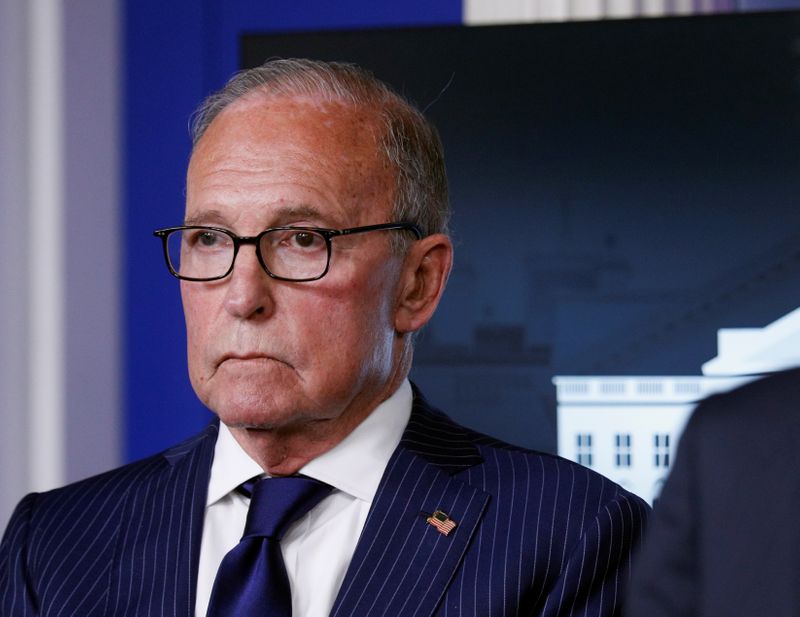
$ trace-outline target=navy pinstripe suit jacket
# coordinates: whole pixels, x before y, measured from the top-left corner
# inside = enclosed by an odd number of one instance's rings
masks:
[[[618,616],[623,588],[629,574],[629,553],[640,538],[648,507],[641,500],[587,469],[557,457],[516,448],[465,429],[431,408],[417,395],[410,423],[386,470],[332,612],[333,616],[372,615],[420,617],[473,615]],[[95,617],[144,615],[192,617],[207,484],[217,431],[213,424],[199,435],[159,455],[48,493],[28,495],[17,507],[0,546],[0,611],[3,617],[30,615]],[[443,510],[458,524],[447,537],[426,522],[426,513]]]

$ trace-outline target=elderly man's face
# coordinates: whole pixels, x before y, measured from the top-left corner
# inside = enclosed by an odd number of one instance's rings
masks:
[[[238,254],[232,274],[222,280],[203,283],[183,281],[181,286],[187,327],[190,379],[200,399],[231,427],[283,428],[340,419],[350,414],[364,414],[385,398],[397,364],[398,345],[393,322],[395,296],[402,260],[391,252],[389,231],[334,238],[330,270],[324,278],[311,282],[287,282],[270,279],[258,263],[253,246],[244,246]],[[235,102],[215,119],[198,144],[191,159],[187,179],[186,223],[227,228],[241,236],[252,236],[269,227],[289,225],[341,228],[388,222],[391,218],[392,177],[376,146],[376,116],[359,109],[307,99],[250,97]]]

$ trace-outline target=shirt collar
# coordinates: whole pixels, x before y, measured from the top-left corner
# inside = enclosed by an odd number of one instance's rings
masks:
[[[300,473],[324,482],[359,499],[371,502],[390,458],[399,443],[410,416],[413,396],[409,381],[405,379],[394,394],[376,408],[341,442],[300,469]],[[210,476],[206,505],[211,505],[222,499],[246,480],[264,473],[260,466],[241,448],[226,425],[220,422],[220,430],[216,445]]]
[[[212,505],[223,498],[245,481],[255,476],[263,474],[263,470],[239,445],[226,425],[220,421],[219,432],[217,440],[210,475],[206,506]]]

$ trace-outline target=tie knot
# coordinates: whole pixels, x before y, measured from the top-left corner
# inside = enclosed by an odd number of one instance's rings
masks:
[[[304,476],[290,476],[288,477],[264,478],[254,483],[243,538],[252,537],[267,537],[280,540],[289,526],[309,511],[331,492],[332,486]]]

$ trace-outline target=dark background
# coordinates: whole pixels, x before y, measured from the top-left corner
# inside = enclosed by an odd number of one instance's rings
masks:
[[[763,326],[798,306],[800,227],[794,201],[798,191],[798,77],[800,12],[484,27],[464,27],[461,0],[409,0],[398,4],[359,0],[286,2],[275,0],[128,0],[124,1],[125,70],[122,74],[125,188],[123,265],[125,459],[150,455],[200,429],[210,418],[189,387],[178,284],[166,271],[154,229],[182,221],[184,178],[190,147],[187,125],[194,108],[238,68],[277,55],[356,60],[424,106],[442,132],[451,180],[457,263],[440,311],[419,341],[413,377],[432,401],[463,422],[517,443],[555,450],[555,374],[699,374],[701,363],[714,355],[718,327]]]
[[[721,327],[763,326],[800,305],[800,216],[795,201],[800,192],[800,41],[800,14],[787,12],[682,18],[464,28],[450,27],[243,36],[241,47],[241,67],[254,66],[273,56],[353,61],[370,69],[424,109],[442,133],[451,183],[456,264],[442,307],[419,341],[412,377],[431,400],[460,421],[522,445],[553,451],[556,443],[553,374],[642,374],[697,375],[703,362],[716,355],[716,330]]]

